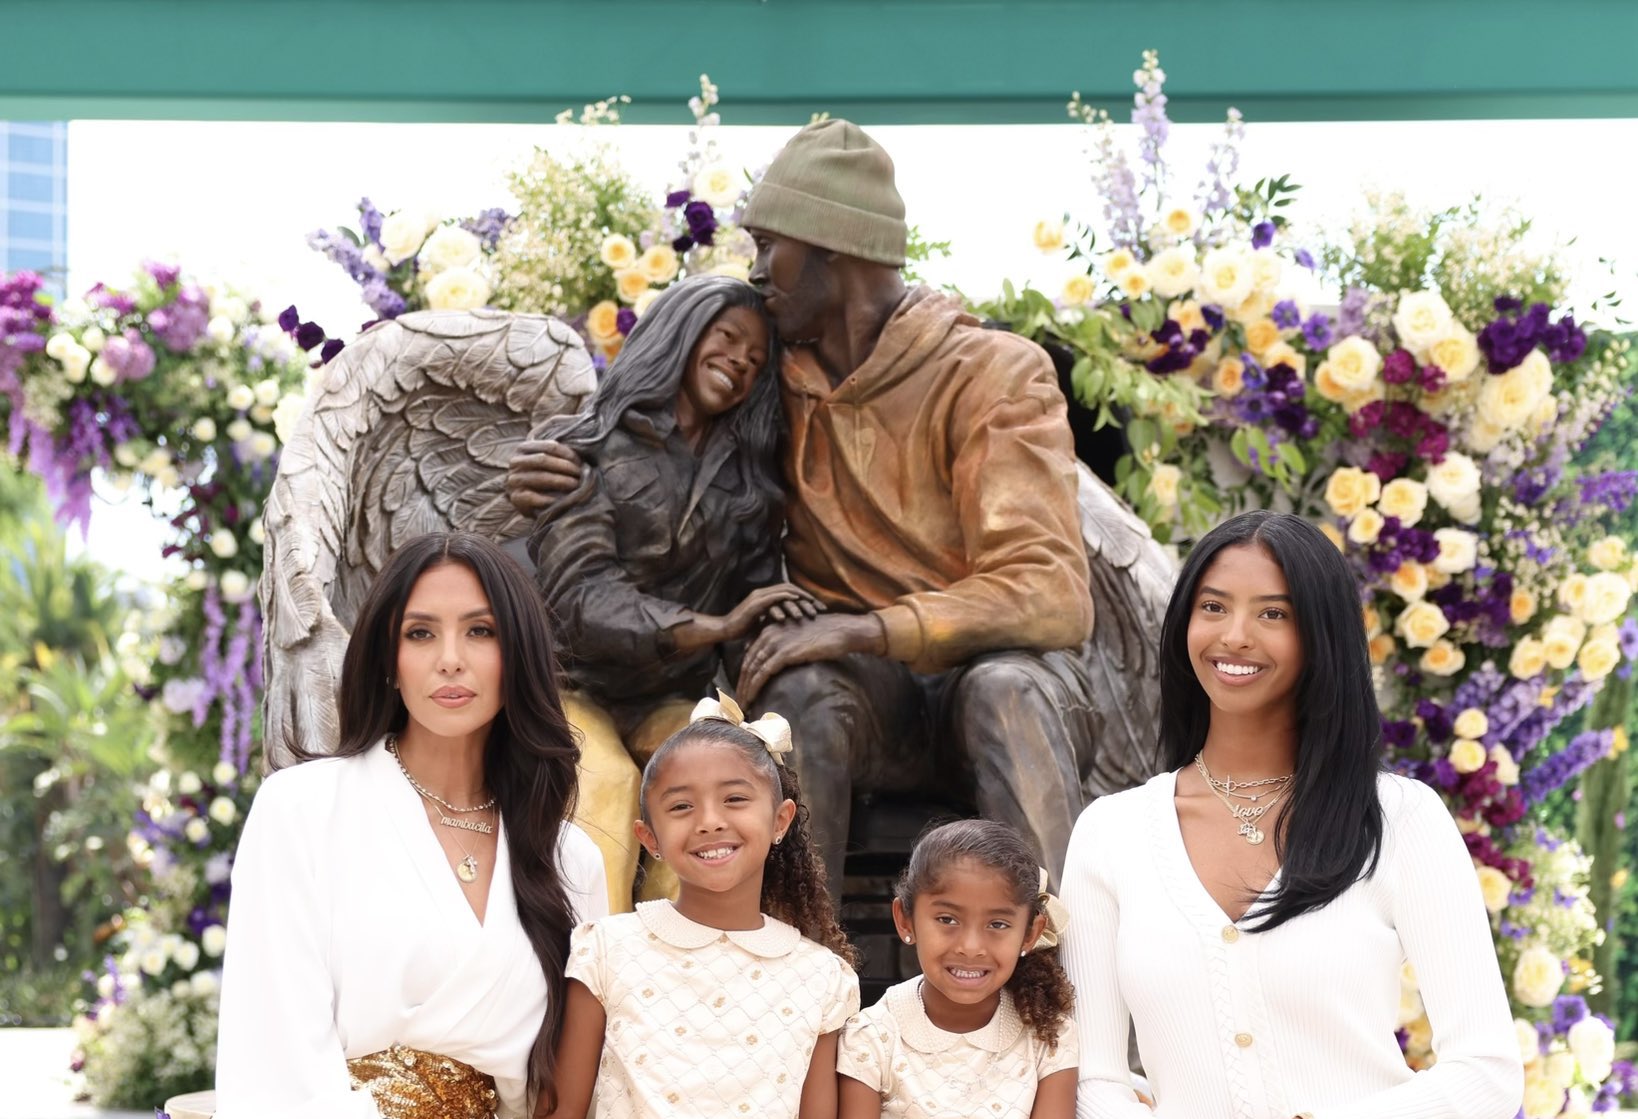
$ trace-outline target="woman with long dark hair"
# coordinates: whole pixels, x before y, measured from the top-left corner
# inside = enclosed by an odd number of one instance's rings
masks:
[[[1236,516],[1205,535],[1188,556],[1170,602],[1161,634],[1161,753],[1167,770],[1139,788],[1093,802],[1077,824],[1068,852],[1063,898],[1073,915],[1065,940],[1066,969],[1076,986],[1081,1045],[1078,1115],[1103,1119],[1280,1119],[1309,1114],[1327,1119],[1511,1119],[1523,1096],[1520,1056],[1473,866],[1454,822],[1431,788],[1382,770],[1380,724],[1357,585],[1340,554],[1314,526],[1296,516],[1259,511]],[[1402,968],[1413,967],[1433,1030],[1438,1063],[1422,1073],[1408,1069],[1396,1040]],[[1129,1023],[1135,1025],[1141,1062],[1155,1095],[1155,1110],[1135,1098],[1127,1069]]]
[[[338,752],[272,774],[258,792],[236,854],[221,1007],[216,1114],[222,1119],[301,1116],[466,1119],[531,1115],[536,1100],[555,1099],[555,1052],[561,1030],[569,933],[577,923],[607,912],[599,851],[569,820],[575,803],[578,748],[560,707],[553,649],[543,609],[525,571],[495,545],[475,535],[456,533],[415,537],[389,558],[360,610],[342,665]]]
[[[565,671],[578,691],[569,698],[572,718],[585,735],[585,804],[581,818],[605,852],[615,893],[629,887],[639,849],[630,831],[637,816],[638,769],[627,752],[643,757],[686,721],[695,701],[709,694],[725,657],[734,676],[739,643],[763,616],[816,611],[816,601],[792,585],[780,583],[783,506],[778,463],[782,426],[777,376],[778,350],[755,289],[734,278],[710,275],[687,279],[667,289],[638,321],[584,412],[558,421],[542,434],[571,450],[585,463],[580,488],[551,504],[529,540],[540,586],[565,649]]]

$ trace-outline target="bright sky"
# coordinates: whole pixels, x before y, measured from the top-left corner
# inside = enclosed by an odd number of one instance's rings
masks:
[[[355,203],[367,194],[384,212],[410,205],[449,215],[468,215],[490,206],[511,207],[503,177],[537,146],[573,143],[578,130],[553,126],[75,121],[69,129],[69,291],[124,278],[145,257],[175,260],[194,276],[228,282],[280,308],[291,303],[336,334],[370,317],[344,274],[304,244],[309,230],[356,222]],[[1241,165],[1242,182],[1288,172],[1303,188],[1288,212],[1303,229],[1338,228],[1359,208],[1365,187],[1406,190],[1413,202],[1434,207],[1463,203],[1476,193],[1531,214],[1542,241],[1561,243],[1578,281],[1573,300],[1582,305],[1613,287],[1599,256],[1623,264],[1614,286],[1630,299],[1638,294],[1638,222],[1631,218],[1630,185],[1638,168],[1638,120],[1584,121],[1248,124]],[[1047,126],[901,126],[870,129],[893,156],[910,219],[931,239],[952,241],[953,258],[927,269],[928,277],[979,298],[996,293],[1003,278],[1057,292],[1069,266],[1038,254],[1029,238],[1036,220],[1068,213],[1096,224],[1102,206],[1091,188],[1085,130],[1067,123]],[[137,574],[158,574],[160,532],[135,501],[114,509],[98,505],[88,547],[106,562]],[[626,168],[659,191],[668,186],[688,144],[684,126],[624,126],[598,130],[617,145]],[[1192,196],[1218,126],[1177,126],[1167,150],[1179,190]],[[723,156],[755,168],[768,160],[791,129],[723,126],[716,133]]]

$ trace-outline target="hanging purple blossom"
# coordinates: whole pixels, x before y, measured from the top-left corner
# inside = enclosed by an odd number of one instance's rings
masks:
[[[359,202],[357,207],[360,218],[361,232],[364,239],[368,242],[379,246],[383,221],[383,215],[373,204],[368,197],[362,197]]]
[[[1265,220],[1254,224],[1251,233],[1251,242],[1253,249],[1263,249],[1272,244],[1276,231],[1275,222]]]

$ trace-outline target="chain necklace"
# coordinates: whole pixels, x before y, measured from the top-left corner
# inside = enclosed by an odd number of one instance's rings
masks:
[[[1257,823],[1268,810],[1276,806],[1288,791],[1292,775],[1253,782],[1234,783],[1231,779],[1221,782],[1216,780],[1205,765],[1202,751],[1194,760],[1195,766],[1207,783],[1212,794],[1227,808],[1238,823],[1237,833],[1254,847],[1264,842],[1266,836]],[[1271,785],[1277,784],[1278,788],[1271,792],[1252,795],[1236,793],[1236,789]],[[1234,796],[1253,801],[1250,805],[1234,804]],[[1266,803],[1255,803],[1264,797],[1269,797]]]
[[[493,797],[483,805],[467,808],[454,806],[422,787],[410,773],[399,755],[395,739],[389,738],[386,745],[387,750],[394,758],[401,772],[417,793],[430,803],[435,803],[449,812],[465,814],[490,811],[497,803]],[[474,882],[478,876],[479,862],[457,835],[454,837],[464,856],[454,868],[455,875],[464,883]],[[440,810],[439,822],[442,826],[488,835],[493,834],[494,826],[485,820],[456,820]]]

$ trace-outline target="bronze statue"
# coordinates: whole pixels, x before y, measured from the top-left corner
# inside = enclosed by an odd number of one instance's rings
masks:
[[[903,283],[905,223],[889,157],[848,121],[810,124],[783,149],[753,192],[743,220],[759,248],[752,274],[786,350],[782,365],[788,526],[784,552],[790,580],[829,607],[825,614],[776,620],[752,640],[739,674],[740,699],[787,715],[795,729],[797,762],[833,882],[839,884],[853,790],[936,791],[968,799],[984,814],[1019,826],[1057,879],[1073,822],[1088,797],[1136,784],[1150,774],[1156,716],[1154,647],[1174,568],[1138,518],[1074,460],[1064,401],[1046,353],[1024,339],[983,329],[953,298]],[[515,503],[532,514],[581,482],[579,456],[559,444],[531,441],[520,447],[507,484]]]

